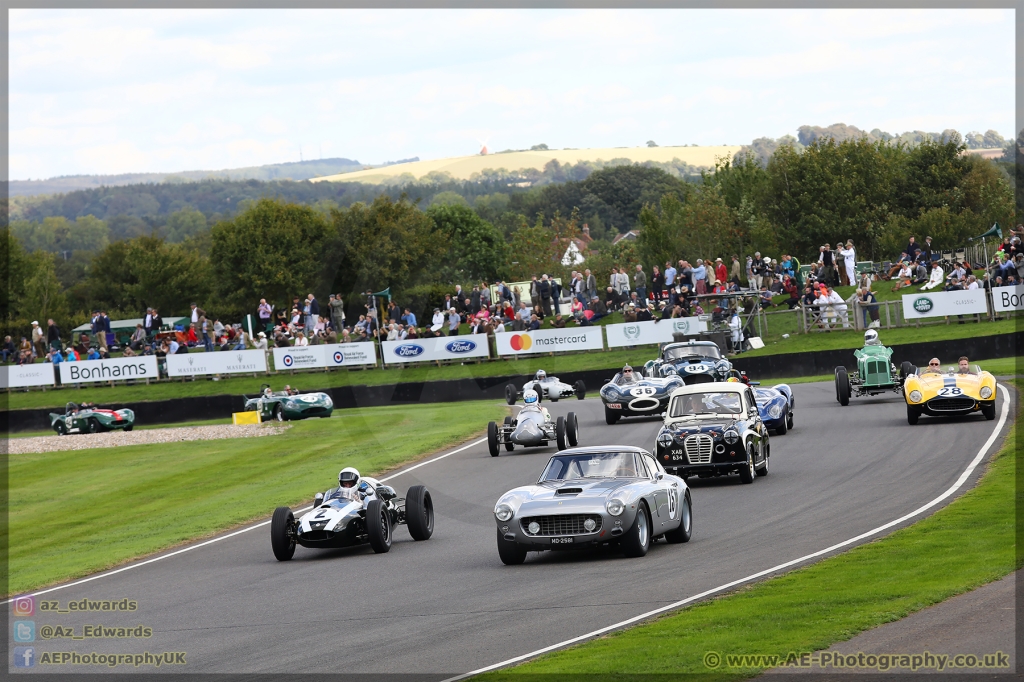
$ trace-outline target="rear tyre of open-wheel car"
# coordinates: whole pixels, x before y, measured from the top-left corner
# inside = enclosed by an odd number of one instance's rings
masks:
[[[848,373],[845,367],[841,366],[836,368],[835,373],[836,392],[838,402],[843,406],[848,406],[851,393],[851,388]]]
[[[430,494],[424,485],[416,485],[409,488],[405,502],[406,523],[411,536],[415,541],[424,541],[431,537],[434,525],[434,511]]]
[[[506,385],[505,390],[505,400],[508,405],[515,405],[518,392],[515,386],[511,383]]]
[[[684,543],[689,541],[692,536],[692,505],[688,491],[684,493],[682,502],[680,506],[680,523],[679,527],[671,531],[665,533],[666,541],[671,544]]]
[[[627,532],[622,536],[621,547],[625,556],[633,558],[645,556],[651,545],[651,526],[646,504],[642,500],[638,506],[636,517],[633,524]]]
[[[286,561],[292,559],[295,549],[295,538],[290,534],[295,524],[294,516],[289,507],[277,507],[273,515],[271,525],[271,539],[273,552],[277,560]]]
[[[906,378],[910,375],[916,373],[916,369],[912,363],[908,361],[903,361],[900,366],[899,375],[901,382],[905,382]]]
[[[513,541],[506,540],[499,529],[497,532],[497,545],[499,557],[503,564],[508,565],[520,565],[525,561],[528,551]]]
[[[577,380],[574,384],[574,388],[576,396],[579,400],[585,400],[586,388],[583,380]]]
[[[390,515],[382,500],[374,498],[367,506],[365,519],[368,539],[371,547],[375,553],[385,553],[390,550],[392,542],[392,528]]]
[[[556,440],[558,451],[564,450],[569,446],[567,445],[566,422],[565,417],[559,416],[556,420]]]
[[[578,419],[574,412],[570,411],[566,417],[567,440],[570,447],[576,447],[578,444]]]
[[[488,449],[491,456],[496,458],[499,454],[498,429],[496,422],[492,421],[488,423],[487,432]]]

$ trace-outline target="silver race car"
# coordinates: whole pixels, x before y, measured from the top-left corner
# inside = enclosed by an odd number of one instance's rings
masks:
[[[292,559],[297,544],[310,548],[337,548],[366,543],[377,553],[389,552],[392,542],[392,532],[395,525],[406,524],[414,541],[427,540],[433,533],[434,513],[430,494],[423,485],[411,486],[405,498],[399,498],[394,489],[373,478],[360,476],[358,471],[350,467],[339,472],[339,487],[315,495],[313,508],[297,521],[289,507],[277,507],[271,522],[271,541],[274,555],[280,562]]]
[[[492,457],[498,457],[501,444],[508,451],[513,451],[515,444],[527,447],[547,445],[550,441],[555,441],[559,450],[576,446],[578,442],[578,422],[574,412],[570,412],[564,417],[559,416],[553,421],[547,410],[539,405],[539,397],[537,393],[528,389],[524,395],[525,405],[515,417],[507,416],[500,427],[495,421],[488,422],[487,437],[489,451]]]
[[[524,384],[522,391],[517,390],[514,384],[507,384],[505,388],[506,402],[511,406],[529,390],[535,391],[538,395],[538,401],[548,400],[555,402],[562,398],[570,398],[574,396],[581,401],[585,398],[586,388],[584,383],[581,379],[570,385],[562,382],[556,377],[547,375],[546,370],[538,370],[533,378]]]
[[[604,544],[617,544],[628,557],[644,557],[655,538],[664,537],[670,543],[688,542],[692,534],[692,502],[686,482],[666,472],[649,452],[637,447],[613,445],[570,449],[551,457],[536,484],[516,488],[503,495],[494,507],[499,558],[506,565],[522,564],[529,551],[578,548]]]

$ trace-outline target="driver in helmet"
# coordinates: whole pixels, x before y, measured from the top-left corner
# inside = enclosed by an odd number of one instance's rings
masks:
[[[865,331],[864,340],[864,346],[876,346],[881,344],[877,331],[873,329],[868,329],[870,330]]]
[[[542,414],[545,420],[551,420],[547,408],[540,406],[537,392],[532,389],[524,391],[523,398],[525,404],[521,411],[521,412],[538,412]]]
[[[620,377],[617,383],[621,385],[636,383],[638,379],[633,369],[630,365],[626,364],[621,370]]]
[[[545,370],[541,369],[535,373],[535,381],[541,382],[547,379],[547,375]]]
[[[263,391],[263,396],[267,398],[273,397],[272,396],[272,391],[271,389],[268,385]]]
[[[352,467],[346,467],[340,471],[338,476],[339,486],[336,491],[331,497],[338,499],[345,499],[353,501],[357,501],[361,499],[360,494],[360,489],[365,489],[366,485],[362,480],[358,470]]]

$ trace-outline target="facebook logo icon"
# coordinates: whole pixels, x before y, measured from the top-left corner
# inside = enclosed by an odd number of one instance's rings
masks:
[[[34,657],[34,647],[14,647],[14,666],[20,668],[29,668],[34,667],[35,662]]]

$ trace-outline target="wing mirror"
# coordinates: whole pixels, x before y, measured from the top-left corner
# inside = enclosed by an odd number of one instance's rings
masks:
[[[316,493],[314,500],[314,507],[319,507],[323,502],[324,497],[323,493]]]

